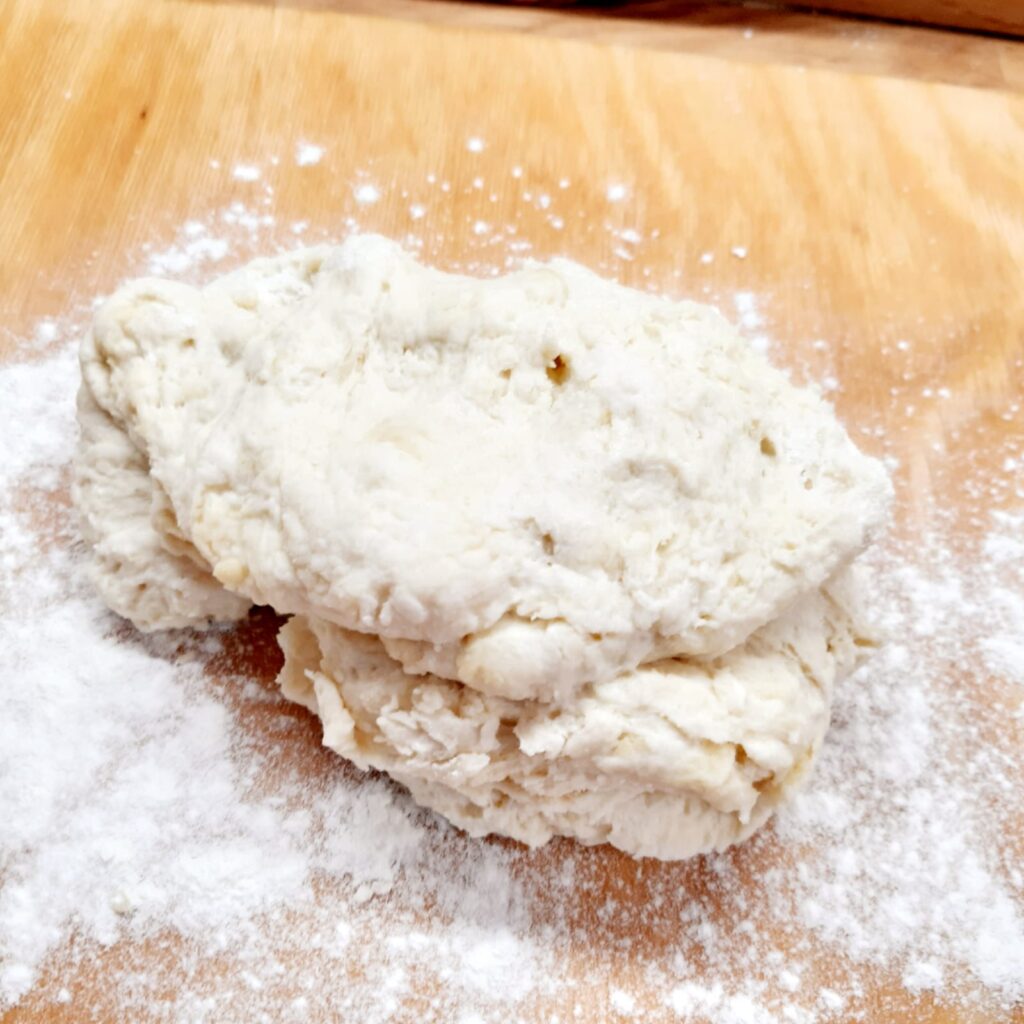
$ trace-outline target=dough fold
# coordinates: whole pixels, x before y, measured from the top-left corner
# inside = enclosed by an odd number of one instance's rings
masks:
[[[349,631],[318,619],[296,615],[283,628],[279,639],[286,658],[279,680],[285,695],[314,711],[322,719],[325,744],[363,769],[381,769],[405,785],[416,799],[474,835],[498,832],[536,846],[559,834],[590,844],[608,842],[634,855],[675,859],[730,845],[749,836],[807,773],[825,735],[835,681],[852,669],[875,642],[863,624],[849,570],[820,591],[813,592],[731,652],[709,661],[660,660],[588,688],[569,705],[506,700],[433,675],[411,676],[388,654],[379,638]]]

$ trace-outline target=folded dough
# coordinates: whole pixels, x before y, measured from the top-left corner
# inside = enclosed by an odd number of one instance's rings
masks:
[[[325,744],[360,767],[381,769],[406,786],[416,799],[476,836],[497,832],[536,846],[559,834],[590,844],[608,842],[633,855],[673,859],[727,846],[750,835],[807,772],[827,730],[833,686],[873,643],[857,610],[849,570],[820,591],[815,591],[728,654],[706,661],[663,660],[588,687],[567,706],[502,699],[435,676],[407,674],[376,637],[343,629],[316,618],[296,616],[283,627],[279,640],[287,658],[279,678],[284,694],[320,715]]]
[[[146,630],[237,619],[256,601],[293,617],[281,632],[284,692],[321,716],[326,743],[360,766],[384,769],[426,804],[476,835],[497,831],[536,845],[557,834],[667,859],[725,846],[750,834],[806,773],[826,731],[833,686],[871,643],[856,608],[851,562],[882,521],[891,488],[882,464],[858,452],[826,403],[770,366],[712,310],[624,289],[562,259],[487,281],[427,269],[386,239],[360,235],[343,243],[259,260],[200,289],[152,278],[127,284],[104,305],[82,347],[81,440],[74,487],[100,590],[111,607]]]

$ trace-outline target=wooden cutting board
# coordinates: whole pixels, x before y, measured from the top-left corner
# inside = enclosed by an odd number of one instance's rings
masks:
[[[431,262],[482,272],[524,255],[565,254],[637,286],[713,300],[754,292],[777,357],[807,374],[842,380],[836,407],[847,422],[892,427],[901,444],[901,531],[926,525],[931,507],[957,501],[956,476],[967,463],[997,465],[1002,444],[1021,434],[1020,419],[1001,415],[1024,388],[1024,99],[1014,94],[875,77],[440,28],[318,11],[150,0],[0,0],[0,358],[18,359],[17,343],[40,317],[71,313],[139,267],[141,246],[188,245],[180,225],[235,209],[235,221],[267,216],[222,264],[297,238],[343,235],[355,225],[411,240]],[[118,1019],[117,998],[94,967],[71,977],[54,969],[4,1024]],[[866,968],[856,1010],[869,1020],[996,1021],[982,991],[970,1012],[903,992],[892,970]],[[600,935],[600,884],[582,895],[574,916],[579,963],[604,956],[644,1003],[644,980]],[[633,893],[636,929],[643,929],[647,873],[611,851],[593,852],[593,877]],[[572,1020],[575,1002],[592,1022],[609,1019],[608,987],[532,1003],[528,1020]],[[316,771],[325,763],[312,723],[287,755]],[[666,868],[684,891],[698,892],[706,881],[700,862]],[[942,405],[922,399],[915,414],[893,399],[946,386],[953,396]],[[275,658],[266,643],[246,662],[255,675],[269,682]],[[305,141],[325,147],[321,159],[300,165],[295,149]],[[740,849],[733,861],[752,888],[759,868]],[[829,977],[829,949],[811,955],[819,978]],[[531,871],[557,870],[554,855],[526,861]],[[257,623],[242,640],[268,640],[270,625]],[[65,1008],[51,1001],[61,985],[75,996]],[[174,959],[169,939],[152,956]],[[268,993],[269,1020],[282,1015]],[[245,725],[259,735],[259,714]]]

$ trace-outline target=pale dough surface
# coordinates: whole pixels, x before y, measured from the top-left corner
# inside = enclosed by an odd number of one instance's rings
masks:
[[[727,846],[748,837],[807,774],[827,729],[834,681],[852,669],[871,642],[858,611],[855,587],[848,570],[821,591],[814,591],[730,653],[706,662],[660,661],[588,687],[568,706],[501,699],[434,676],[410,676],[385,651],[379,639],[301,616],[292,617],[279,638],[287,659],[279,680],[285,694],[321,716],[325,744],[361,767],[382,769],[407,786],[418,802],[436,810],[475,836],[497,831],[536,846],[559,834],[590,844],[608,842],[634,855],[674,859]]]
[[[471,279],[426,268],[385,238],[359,235],[336,249],[318,249],[257,262],[203,290],[152,280],[128,285],[100,310],[84,360],[86,378],[97,402],[143,451],[176,524],[223,585],[254,602],[380,636],[390,655],[412,672],[431,672],[510,699],[557,699],[658,657],[724,654],[822,583],[862,548],[880,517],[890,487],[882,466],[857,451],[827,405],[771,367],[712,309],[626,290],[564,260],[492,280]]]
[[[217,413],[218,398],[250,339],[267,323],[278,319],[309,287],[310,265],[320,260],[316,252],[304,251],[262,262],[216,281],[202,291],[174,282],[153,279],[133,282],[114,295],[100,312],[93,330],[83,340],[81,354],[83,383],[78,400],[80,443],[71,487],[85,537],[93,546],[93,578],[107,605],[145,631],[236,620],[245,614],[253,601],[227,589],[213,577],[209,564],[182,530],[158,472],[153,471],[145,437],[121,411],[113,393],[112,376],[128,384],[96,340],[106,311],[135,301],[146,314],[136,328],[149,346],[157,346],[165,323],[176,328],[200,315],[216,315],[220,349],[202,368],[177,365],[171,346],[155,355],[157,379],[150,384],[157,389],[172,387],[188,395],[188,415],[207,421]]]
[[[366,236],[255,262],[200,289],[152,278],[127,284],[103,306],[82,348],[81,443],[73,485],[100,590],[111,607],[146,630],[236,620],[256,601],[293,617],[281,633],[283,691],[322,718],[325,742],[358,765],[386,770],[418,799],[474,834],[497,832],[537,845],[556,833],[656,857],[679,858],[744,839],[806,774],[827,728],[833,687],[872,642],[857,610],[852,561],[883,519],[891,485],[880,463],[858,452],[826,403],[770,366],[711,309],[625,290],[564,259],[485,281],[429,270],[385,238]]]
[[[90,391],[83,387],[77,400],[81,442],[74,483],[74,494],[85,538],[93,548],[93,578],[108,607],[145,629],[185,627],[203,622],[231,622],[245,615],[252,602],[225,589],[210,573],[207,564],[179,533],[150,472],[146,456],[112,418],[97,405]]]

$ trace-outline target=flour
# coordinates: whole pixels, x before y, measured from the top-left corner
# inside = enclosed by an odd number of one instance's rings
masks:
[[[361,204],[375,204],[380,198],[380,190],[372,184],[365,183],[358,186],[354,191],[354,195],[357,202]]]
[[[734,306],[741,326],[748,331],[752,331],[763,326],[764,322],[758,308],[757,296],[753,293],[748,291],[739,291],[733,297]]]
[[[611,1006],[615,1013],[621,1016],[632,1016],[636,1008],[636,999],[626,991],[616,988],[611,991],[610,998]]]
[[[965,463],[961,481],[971,530],[940,508],[904,542],[895,537],[875,559],[878,612],[892,640],[883,654],[837,691],[833,728],[813,781],[770,830],[732,853],[666,869],[610,862],[602,851],[565,846],[540,854],[466,839],[415,808],[401,792],[319,753],[312,723],[285,704],[245,652],[270,632],[258,628],[142,640],[102,610],[83,577],[77,531],[62,502],[74,436],[75,340],[63,318],[27,333],[24,362],[0,366],[0,405],[8,427],[0,451],[0,822],[0,1004],[62,1005],[77,1019],[159,1019],[215,1022],[337,1019],[442,1021],[715,1019],[716,1024],[801,1024],[858,1019],[872,1006],[879,973],[955,1008],[1001,1019],[1024,998],[1024,878],[1015,844],[1024,776],[1020,663],[1024,536],[1019,444],[987,469]],[[272,214],[237,205],[178,232],[167,249],[139,253],[137,272],[153,260],[174,260],[193,281],[289,238]],[[805,376],[833,373],[827,351],[810,341],[794,361]],[[757,296],[731,305],[741,317],[755,311],[771,330],[771,297]],[[98,965],[104,970],[102,992],[77,983]],[[897,423],[881,447],[904,461]],[[905,358],[902,338],[890,358]],[[694,253],[686,273],[702,268]]]
[[[244,164],[240,163],[235,165],[232,171],[232,175],[234,179],[242,182],[254,182],[260,179],[262,173],[259,167],[251,164]]]
[[[1024,605],[1019,602],[1020,606],[1017,613],[1014,632],[985,637],[980,641],[986,665],[993,674],[1002,675],[1024,686],[1024,643],[1021,639],[1024,635]]]
[[[301,142],[296,146],[295,153],[295,161],[298,166],[303,167],[312,166],[319,163],[322,159],[325,153],[325,147],[323,146],[308,142]]]
[[[55,357],[29,362],[4,365],[0,371],[0,409],[4,410],[10,424],[22,424],[28,429],[8,430],[0,449],[0,481],[5,492],[14,484],[28,477],[34,482],[55,483],[58,476],[57,467],[66,461],[68,440],[74,436],[74,405],[69,397],[76,389],[78,377],[78,360],[72,348],[64,347]]]
[[[228,254],[229,245],[226,239],[212,235],[208,226],[198,221],[187,221],[181,230],[179,242],[166,249],[152,253],[147,261],[146,272],[153,275],[168,276],[178,275],[198,265],[220,262]]]

